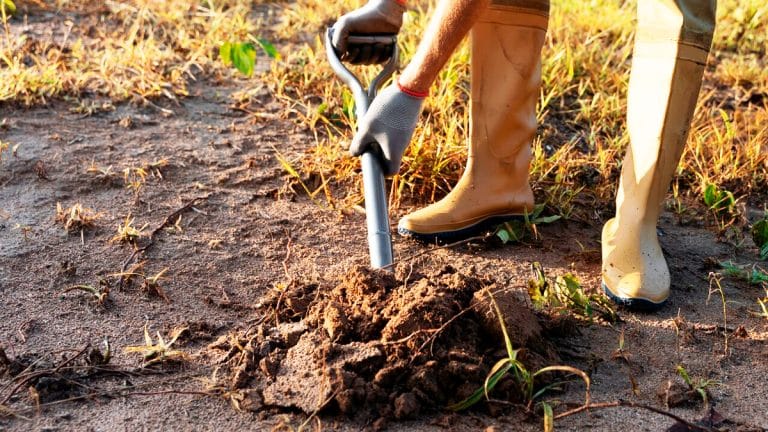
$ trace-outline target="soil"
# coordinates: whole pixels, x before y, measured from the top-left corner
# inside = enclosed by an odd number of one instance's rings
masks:
[[[514,346],[530,371],[551,364],[571,365],[590,374],[593,402],[627,400],[664,409],[689,420],[712,418],[675,371],[682,364],[692,378],[716,382],[707,388],[710,402],[724,419],[768,428],[766,319],[754,315],[763,288],[732,278],[721,279],[727,317],[719,293],[711,293],[708,275],[722,259],[754,264],[757,251],[749,241],[738,247],[717,241],[717,234],[698,223],[682,225],[669,213],[660,219],[661,240],[674,278],[670,304],[652,315],[620,311],[621,322],[583,322],[534,311],[525,293],[532,262],[540,262],[549,274],[575,273],[589,293],[599,290],[599,233],[602,220],[562,221],[538,228],[542,239],[506,247],[478,242],[422,253],[427,246],[395,238],[396,268],[393,274],[366,270],[367,252],[364,216],[321,207],[285,186],[289,179],[274,155],[294,160],[315,140],[309,131],[281,116],[282,106],[263,93],[257,119],[230,108],[228,95],[237,88],[200,81],[179,104],[157,102],[172,113],[126,104],[87,116],[71,112],[68,104],[59,101],[35,110],[0,104],[0,139],[20,146],[0,162],[0,406],[0,430],[266,429],[298,426],[306,421],[333,430],[541,430],[541,418],[520,408],[520,394],[512,380],[502,380],[491,396],[497,400],[456,415],[444,409],[481,386],[493,364],[505,356],[504,340],[488,292],[494,293]],[[642,409],[614,408],[569,416],[556,422],[558,430],[667,430],[675,421]],[[68,232],[55,219],[57,202],[66,208],[78,203],[99,213],[93,226]],[[124,350],[145,344],[145,327],[153,341],[178,334],[168,361]],[[110,241],[128,214],[155,236],[130,244]],[[574,379],[546,399],[560,402],[557,413],[584,402],[584,385]],[[145,167],[164,159],[169,163],[153,170],[138,194],[126,188],[122,175],[125,168]],[[127,270],[151,276],[165,270],[154,286],[138,275],[126,281]],[[92,285],[103,297],[69,287]],[[401,208],[392,213],[392,222],[411,208]],[[561,374],[538,384],[566,379]]]

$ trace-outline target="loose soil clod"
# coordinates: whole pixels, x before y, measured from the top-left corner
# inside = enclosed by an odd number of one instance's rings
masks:
[[[337,285],[331,288],[315,284],[305,285],[293,283],[277,294],[271,294],[260,302],[269,325],[261,324],[251,335],[230,343],[231,335],[211,345],[208,350],[230,350],[222,358],[228,363],[235,387],[251,389],[247,395],[261,394],[261,399],[244,404],[256,409],[265,406],[301,410],[309,414],[323,410],[359,415],[410,418],[423,411],[442,408],[467,396],[481,385],[494,362],[502,356],[504,343],[498,318],[492,308],[487,291],[491,290],[505,317],[512,342],[516,348],[525,348],[521,353],[525,363],[537,367],[558,362],[558,356],[552,344],[545,339],[539,317],[509,290],[489,280],[467,275],[447,267],[433,274],[412,277],[407,283],[388,273],[357,267],[345,274]],[[515,385],[498,385],[494,395],[512,401],[519,400]],[[247,340],[242,356],[231,355],[231,351]],[[274,326],[273,315],[284,322]]]

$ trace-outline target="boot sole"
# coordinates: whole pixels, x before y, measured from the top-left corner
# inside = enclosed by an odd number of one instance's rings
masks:
[[[604,292],[613,302],[630,310],[641,312],[653,312],[658,310],[667,304],[668,298],[658,303],[642,298],[635,298],[621,297],[613,293],[603,281],[601,281],[601,285]]]
[[[467,227],[452,231],[446,231],[426,234],[417,232],[398,226],[398,232],[401,236],[408,237],[421,242],[430,243],[447,244],[473,237],[492,230],[497,226],[509,221],[525,221],[524,215],[504,215],[502,216],[491,216]]]

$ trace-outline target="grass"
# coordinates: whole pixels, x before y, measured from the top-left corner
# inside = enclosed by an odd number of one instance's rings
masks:
[[[217,59],[218,46],[230,39],[245,39],[258,28],[259,21],[250,17],[254,2],[247,0],[210,0],[194,1],[182,0],[111,2],[100,2],[84,0],[59,0],[51,1],[29,2],[27,11],[19,5],[16,17],[5,17],[2,23],[4,32],[0,36],[0,101],[14,101],[29,105],[45,103],[52,98],[69,98],[78,99],[88,96],[104,97],[116,101],[130,100],[145,103],[159,97],[174,100],[189,94],[189,82],[206,75],[219,79],[228,76],[225,66]],[[19,30],[25,13],[33,21],[43,12],[55,12],[59,14],[56,24],[58,37],[44,37],[34,32],[21,34]],[[77,16],[76,22],[69,21],[73,14]]]
[[[361,0],[330,2],[307,0],[288,5],[270,4],[280,21],[268,31],[260,17],[265,7],[246,0],[182,0],[110,2],[83,0],[57,0],[18,5],[15,16],[3,15],[0,39],[0,100],[34,106],[55,98],[72,100],[75,109],[88,115],[114,102],[129,101],[148,104],[188,96],[190,83],[202,77],[216,82],[231,81],[236,73],[224,61],[252,70],[235,57],[231,48],[229,58],[219,58],[223,47],[249,47],[243,52],[249,60],[258,46],[273,60],[270,70],[244,86],[234,96],[239,106],[248,110],[252,92],[265,86],[286,106],[282,116],[303,125],[315,138],[302,159],[285,161],[295,174],[291,176],[301,192],[326,200],[329,208],[344,208],[360,204],[362,197],[358,162],[344,153],[355,126],[351,93],[336,78],[327,63],[320,35],[335,18],[361,4]],[[625,131],[626,88],[632,51],[635,1],[591,0],[588,9],[579,0],[564,0],[553,5],[549,31],[543,51],[543,82],[537,112],[540,127],[534,143],[531,178],[538,200],[551,213],[576,220],[610,217],[623,155],[628,141]],[[753,205],[765,200],[768,187],[768,109],[768,68],[764,57],[768,30],[768,6],[761,0],[721,0],[718,29],[687,148],[673,184],[675,206],[679,213],[693,209],[707,212],[700,200],[708,187],[731,192],[735,200]],[[433,201],[447,193],[458,178],[466,160],[466,136],[468,131],[469,51],[466,43],[459,48],[435,83],[413,140],[404,157],[402,171],[391,180],[390,208],[412,207]],[[435,0],[413,2],[400,38],[403,65],[413,54]],[[57,12],[56,37],[42,37],[33,31],[22,33],[18,30],[26,15],[33,20],[43,11]],[[137,191],[143,183],[141,173],[130,172],[126,182]],[[357,73],[369,80],[377,71],[375,67],[362,67]],[[266,32],[278,49],[259,36]],[[76,16],[76,25],[64,18]]]
[[[55,218],[55,221],[63,226],[66,231],[70,232],[77,231],[81,231],[85,229],[94,227],[96,222],[102,215],[91,208],[85,207],[81,203],[76,203],[67,208],[62,207],[60,203],[57,202]]]
[[[173,329],[168,336],[169,340],[167,341],[163,338],[160,332],[156,332],[156,341],[149,335],[148,325],[144,326],[144,345],[128,346],[124,348],[124,352],[129,354],[133,353],[142,355],[143,361],[142,366],[144,367],[156,364],[168,362],[177,362],[189,360],[192,357],[186,352],[173,348],[173,346],[181,335],[190,330],[186,327],[177,327]]]
[[[581,1],[569,0],[553,5],[550,29],[543,53],[543,84],[537,111],[540,127],[533,146],[531,177],[538,199],[557,214],[577,218],[610,215],[622,158],[628,141],[625,131],[626,93],[634,28],[634,2],[595,0],[585,9]],[[756,204],[761,200],[768,185],[768,132],[765,128],[768,69],[763,58],[768,30],[768,7],[760,0],[741,1],[722,1],[719,10],[720,23],[688,145],[674,183],[678,199],[699,204],[701,191],[712,184]],[[327,67],[319,37],[322,28],[336,16],[355,7],[358,2],[325,2],[306,0],[285,12],[277,34],[292,41],[301,36],[307,41],[293,46],[282,62],[273,67],[273,94],[289,103],[299,122],[321,131],[299,166],[304,179],[314,179],[317,189],[321,179],[332,179],[333,198],[349,205],[361,201],[357,163],[343,154],[355,126],[349,94]],[[391,206],[428,203],[448,192],[460,174],[466,158],[465,139],[468,128],[467,96],[469,87],[468,50],[466,43],[459,49],[439,77],[426,104],[423,118],[405,155],[401,172],[392,179]],[[400,41],[404,60],[413,53],[432,3],[418,2],[408,16]],[[376,71],[373,67],[359,72],[368,79]]]

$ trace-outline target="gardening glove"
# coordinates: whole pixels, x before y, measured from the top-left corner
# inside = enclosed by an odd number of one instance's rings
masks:
[[[332,45],[342,60],[354,64],[374,64],[383,62],[391,56],[393,51],[391,45],[381,44],[351,44],[348,40],[349,36],[354,34],[367,35],[393,35],[398,33],[402,25],[403,14],[407,8],[397,0],[370,0],[365,6],[346,14],[337,20],[332,29]]]
[[[385,175],[390,176],[398,172],[403,154],[409,143],[413,134],[425,96],[401,88],[399,84],[395,83],[386,88],[374,99],[366,113],[358,124],[358,130],[353,139],[349,150],[352,156],[359,156],[368,151],[373,151],[378,157],[382,165]]]

